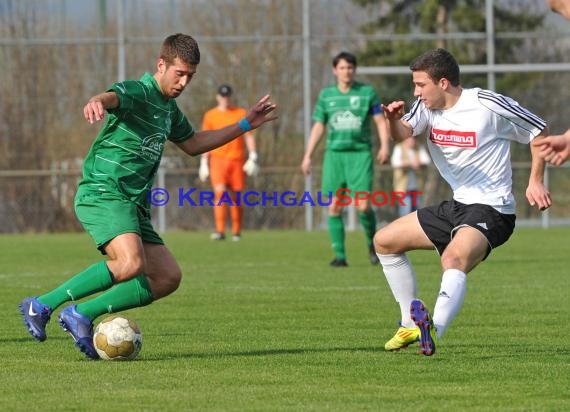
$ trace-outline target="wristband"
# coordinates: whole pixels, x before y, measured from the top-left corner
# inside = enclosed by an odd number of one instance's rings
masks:
[[[252,127],[248,120],[245,117],[238,122],[238,126],[245,132],[252,130]]]

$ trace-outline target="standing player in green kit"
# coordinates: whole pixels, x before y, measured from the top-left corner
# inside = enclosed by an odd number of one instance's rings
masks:
[[[333,58],[333,72],[337,83],[321,90],[313,115],[314,122],[301,166],[303,171],[307,176],[311,171],[311,157],[326,128],[327,136],[322,175],[322,189],[323,194],[332,193],[333,198],[328,210],[328,228],[335,257],[329,264],[334,267],[347,266],[345,247],[345,233],[342,212],[343,205],[339,203],[336,194],[339,189],[349,189],[342,194],[354,196],[355,192],[371,192],[373,175],[372,142],[371,118],[376,126],[380,142],[380,148],[376,159],[381,163],[386,163],[389,159],[389,133],[388,124],[383,115],[379,97],[371,86],[354,80],[357,64],[356,56],[346,52],[341,52]],[[373,239],[376,229],[376,218],[369,201],[362,198],[354,203],[357,208],[359,220],[363,227],[366,236],[369,260],[376,265],[378,261],[373,244]]]
[[[248,131],[277,118],[270,113],[276,108],[267,95],[260,99],[239,122],[218,130],[196,132],[179,108],[174,99],[180,95],[196,73],[200,58],[199,46],[192,37],[184,34],[175,34],[166,38],[163,43],[155,74],[145,73],[140,80],[129,80],[113,84],[109,90],[91,98],[84,108],[84,116],[89,123],[102,120],[107,110],[108,120],[92,146],[84,162],[83,178],[79,185],[75,200],[75,211],[84,228],[94,240],[99,250],[110,258],[94,264],[54,289],[36,297],[26,297],[19,306],[24,322],[32,336],[40,342],[46,339],[46,326],[54,310],[66,302],[78,300],[101,291],[105,292],[89,300],[68,306],[61,311],[58,320],[63,329],[71,335],[80,351],[93,360],[99,358],[92,342],[94,320],[101,315],[147,305],[174,292],[178,288],[182,276],[180,267],[151,224],[149,195],[162,155],[165,143],[168,139],[189,155],[197,155],[221,146]]]

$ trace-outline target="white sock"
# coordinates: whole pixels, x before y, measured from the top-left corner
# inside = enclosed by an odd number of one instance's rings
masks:
[[[441,285],[438,297],[434,308],[433,317],[433,323],[437,330],[438,339],[442,336],[460,310],[463,303],[467,285],[467,275],[462,271],[455,269],[448,269],[443,273]]]
[[[395,254],[385,255],[377,254],[381,264],[389,286],[394,296],[395,300],[399,303],[401,311],[401,326],[409,328],[416,327],[410,316],[410,309],[411,301],[416,298],[416,279],[414,270],[410,262],[405,254]]]

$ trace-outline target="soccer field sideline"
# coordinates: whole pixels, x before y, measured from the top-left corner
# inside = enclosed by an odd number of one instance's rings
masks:
[[[323,232],[246,232],[242,242],[212,243],[206,233],[187,232],[169,233],[164,237],[186,274],[181,287],[171,298],[125,313],[137,321],[144,334],[143,350],[136,362],[87,362],[53,320],[48,326],[48,341],[39,345],[28,336],[16,308],[21,297],[40,292],[101,258],[85,234],[0,236],[4,259],[0,260],[0,306],[6,315],[1,327],[2,368],[0,408],[7,411],[123,410],[135,406],[141,410],[273,410],[385,410],[407,408],[427,410],[523,410],[566,411],[570,396],[567,383],[570,376],[568,319],[563,308],[569,292],[567,240],[570,229],[517,229],[512,239],[471,274],[464,308],[438,346],[438,352],[432,358],[420,357],[416,347],[397,353],[385,353],[382,347],[395,331],[399,312],[379,268],[368,265],[362,233],[349,233],[346,241],[350,268],[331,269],[327,234]],[[418,275],[420,297],[430,306],[434,303],[440,278],[438,258],[432,251],[410,254]]]

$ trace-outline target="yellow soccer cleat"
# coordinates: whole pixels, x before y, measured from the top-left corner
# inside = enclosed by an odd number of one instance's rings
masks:
[[[410,328],[400,327],[397,331],[393,338],[390,339],[385,345],[385,351],[397,351],[419,341],[420,333],[420,328],[416,327]]]

